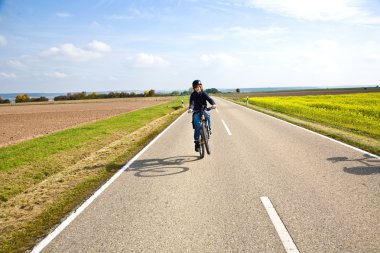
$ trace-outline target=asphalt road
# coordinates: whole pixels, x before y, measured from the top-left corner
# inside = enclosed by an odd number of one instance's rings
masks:
[[[264,196],[269,198],[297,248],[301,252],[380,252],[380,160],[295,126],[217,98],[218,110],[211,111],[213,133],[211,137],[212,154],[200,160],[194,151],[190,115],[184,115],[148,149],[46,247],[42,252],[279,252],[287,252],[260,198]],[[232,134],[227,133],[223,120]]]

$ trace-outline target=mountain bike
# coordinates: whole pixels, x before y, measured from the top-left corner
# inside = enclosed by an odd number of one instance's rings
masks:
[[[201,126],[199,138],[200,147],[199,151],[201,160],[203,157],[204,159],[205,151],[210,155],[211,154],[211,150],[209,141],[211,132],[210,129],[210,128],[207,122],[207,117],[204,112],[212,110],[212,107],[207,108],[206,106],[203,106],[201,110],[195,111],[194,110],[193,114],[197,113],[201,113]]]

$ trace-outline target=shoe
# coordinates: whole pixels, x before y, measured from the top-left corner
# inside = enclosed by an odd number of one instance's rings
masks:
[[[195,142],[195,151],[198,152],[199,152],[200,148],[200,146],[199,142]]]

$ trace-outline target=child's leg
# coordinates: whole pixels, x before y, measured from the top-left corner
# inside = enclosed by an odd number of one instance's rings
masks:
[[[209,112],[207,111],[205,111],[206,116],[207,120],[207,123],[209,127],[210,130],[211,128],[211,116]]]
[[[194,114],[193,118],[195,130],[194,128],[194,141],[197,142],[199,141],[200,130],[201,126],[201,113],[197,113],[195,114]]]

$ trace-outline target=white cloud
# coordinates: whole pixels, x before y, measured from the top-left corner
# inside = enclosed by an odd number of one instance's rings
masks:
[[[238,26],[233,27],[225,28],[220,28],[214,29],[213,33],[207,34],[194,35],[189,38],[196,40],[209,41],[218,41],[222,40],[226,38],[235,37],[255,37],[253,38],[282,34],[286,33],[288,29],[277,27],[250,28]]]
[[[57,15],[57,16],[61,18],[66,18],[74,16],[70,13],[64,12],[60,12],[55,14]]]
[[[248,5],[255,8],[259,8],[267,11],[285,16],[314,21],[316,20],[327,21],[345,21],[354,23],[369,24],[380,24],[380,18],[374,16],[367,10],[365,10],[364,5],[368,2],[365,0],[333,0],[335,1],[327,0],[311,1],[287,0],[248,0]]]
[[[13,73],[10,73],[0,72],[0,79],[16,79],[17,77],[17,75]]]
[[[109,76],[108,79],[108,80],[113,81],[117,81],[118,79],[118,78],[113,76]]]
[[[218,34],[210,34],[196,35],[190,36],[190,39],[205,41],[217,41],[221,40],[225,38],[225,34],[220,33]]]
[[[324,39],[320,39],[315,42],[315,46],[320,49],[325,50],[331,49],[335,49],[339,47],[339,43],[336,41]]]
[[[0,36],[0,47],[6,46],[7,45],[7,41],[5,37],[1,35]]]
[[[138,67],[159,66],[167,65],[169,63],[161,57],[156,55],[144,53],[139,53],[132,57],[128,58],[128,60],[133,61],[134,65]]]
[[[134,18],[130,16],[120,15],[112,15],[107,17],[109,18],[107,19],[114,20],[129,20]]]
[[[65,73],[56,71],[51,73],[46,73],[45,76],[56,78],[66,78],[67,76]]]
[[[247,36],[260,37],[270,35],[278,34],[282,34],[286,32],[287,30],[283,28],[276,27],[272,27],[260,28],[261,29],[255,28],[235,27],[232,27],[227,29],[227,30],[231,35],[242,36]]]
[[[100,23],[96,21],[93,21],[91,24],[92,27],[101,27]]]
[[[329,56],[331,55],[312,51],[304,51],[295,56],[299,58],[299,66],[303,66],[307,65],[313,67],[313,68],[317,68],[316,71],[322,70],[326,72],[336,73],[339,69],[339,65],[336,62],[334,56]]]
[[[64,44],[58,47],[53,47],[43,53],[43,55],[53,57],[63,58],[67,58],[76,61],[87,61],[97,59],[103,57],[107,52],[111,51],[111,47],[103,42],[94,40],[85,48],[81,48],[74,45],[70,43]]]
[[[91,50],[95,51],[102,52],[106,53],[111,51],[111,47],[105,43],[100,41],[94,40],[92,42],[88,44],[88,46]]]
[[[374,62],[376,63],[380,63],[380,54],[373,54],[375,55],[370,55],[364,58],[364,60],[371,63]]]
[[[7,63],[7,65],[15,69],[22,70],[24,70],[28,68],[27,65],[26,65],[23,63],[17,60],[9,60]]]
[[[200,58],[200,60],[208,64],[212,64],[223,65],[233,66],[240,65],[242,62],[238,59],[226,53],[220,53],[216,54],[202,54]]]

